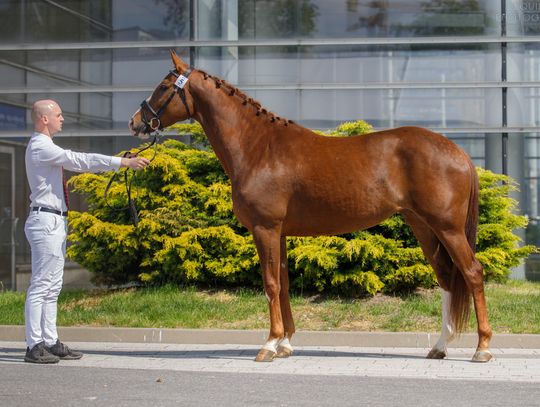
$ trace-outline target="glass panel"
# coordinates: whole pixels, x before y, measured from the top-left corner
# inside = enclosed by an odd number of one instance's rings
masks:
[[[540,43],[509,43],[507,55],[508,61],[508,81],[529,81],[534,82],[540,80]]]
[[[522,88],[510,88],[508,91],[508,122],[509,126],[515,126],[534,127],[540,125],[540,87],[531,86]],[[519,82],[523,81],[527,82],[540,83],[540,44],[530,43],[522,44],[509,44],[508,53],[508,77],[509,81]]]
[[[13,191],[12,178],[12,166],[13,154],[9,153],[0,146],[0,292],[11,287],[11,270],[12,248],[11,242],[13,222],[12,220],[14,208],[12,206]]]
[[[113,27],[111,25],[111,0],[95,0],[90,2],[81,0],[67,0],[45,1],[31,0],[24,2],[25,6],[22,10],[21,20],[24,27],[24,36],[21,40],[28,43],[67,42],[107,41],[111,39]]]
[[[354,46],[282,47],[245,47],[240,49],[239,72],[239,84],[299,83],[369,83],[373,82],[386,83],[431,82],[471,82],[498,81],[500,77],[500,49],[498,45],[485,44],[474,46],[456,46],[443,48],[431,46]]]
[[[525,198],[521,205],[524,212],[529,216],[529,224],[526,233],[526,243],[540,246],[540,133],[530,133],[525,137],[524,172],[524,182],[522,188]]]
[[[324,38],[346,38],[430,36],[469,35],[500,35],[500,2],[488,0],[454,1],[439,0],[435,1],[400,0],[393,1],[325,0],[298,0],[282,1],[260,0],[239,0],[239,38],[246,39],[294,38],[301,37]]]
[[[26,109],[12,104],[4,103],[0,103],[0,130],[10,131],[17,130],[26,130]]]
[[[486,146],[486,137],[489,137],[489,135],[481,134],[476,134],[472,135],[467,133],[451,133],[445,135],[458,145],[464,150],[465,150],[472,160],[475,166],[485,167],[486,161],[485,162]]]
[[[540,34],[540,0],[506,0],[507,10],[507,35],[512,36],[529,35],[534,36]]]
[[[0,52],[0,87],[10,88],[26,86],[30,89],[41,88],[53,88],[74,87],[98,85],[110,85],[112,81],[111,66],[111,60],[112,50],[48,50],[46,51],[32,51],[23,53],[7,52]]]
[[[369,90],[308,90],[288,92],[286,97],[282,91],[265,91],[249,92],[266,107],[280,115],[300,122],[311,128],[332,128],[341,122],[362,119],[367,121],[377,128],[395,127],[405,125],[414,125],[437,129],[443,129],[448,127],[459,128],[500,126],[500,118],[491,112],[501,110],[501,95],[497,89],[480,89],[433,89]]]
[[[131,85],[139,87],[146,86],[153,90],[159,83],[169,72],[173,67],[168,49],[160,49],[154,48],[150,49],[139,48],[133,49],[115,50],[112,65],[112,81],[115,86],[127,86]],[[189,54],[189,50],[185,49],[180,49],[176,52],[186,63],[190,63]],[[149,95],[148,93],[145,98]]]
[[[47,43],[112,41],[132,41],[165,40],[181,38],[185,39],[189,38],[189,0],[94,0],[90,1],[80,0],[57,0],[53,1],[33,0],[20,1],[16,0],[1,0],[0,5],[0,17],[3,23],[0,27],[0,43]]]
[[[25,54],[21,52],[0,52],[0,87],[7,87],[7,88],[16,86],[23,87],[25,80],[25,70],[23,69],[25,58]],[[0,92],[0,102],[15,106],[24,107],[25,105],[25,95],[19,93],[18,95]],[[4,127],[1,124],[0,127]]]
[[[0,25],[0,43],[24,42],[24,20],[22,17],[22,8],[24,7],[24,3],[19,0],[0,0],[0,18],[2,22]]]
[[[112,99],[114,127],[123,134],[128,135],[130,134],[128,127],[128,123],[131,117],[139,108],[142,101],[149,97],[152,92],[118,92],[113,94]],[[163,78],[159,77],[158,82]]]
[[[139,41],[158,40],[181,39],[189,39],[189,0],[114,0],[112,3],[112,24],[114,32],[112,40],[116,41]]]

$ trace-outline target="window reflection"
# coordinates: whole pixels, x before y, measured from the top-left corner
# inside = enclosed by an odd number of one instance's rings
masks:
[[[495,15],[500,15],[499,3],[487,0],[472,0],[468,1],[446,0],[419,1],[415,0],[375,0],[371,1],[351,0],[333,0],[329,1],[317,0],[293,0],[283,1],[239,0],[239,37],[249,39],[311,37],[324,37],[337,38],[356,37],[360,38],[371,37],[441,36],[456,35],[497,35],[500,31],[500,22]]]
[[[139,41],[181,39],[189,39],[189,0],[114,0],[112,3],[112,23],[114,31],[113,37],[115,41]]]

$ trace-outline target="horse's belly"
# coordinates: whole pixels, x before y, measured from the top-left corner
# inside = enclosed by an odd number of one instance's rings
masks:
[[[353,232],[375,226],[396,212],[397,208],[387,202],[376,205],[370,202],[357,202],[349,204],[346,202],[343,201],[327,206],[319,202],[313,203],[305,202],[295,208],[290,208],[286,218],[283,223],[282,231],[283,235],[298,236],[327,235],[333,235]]]

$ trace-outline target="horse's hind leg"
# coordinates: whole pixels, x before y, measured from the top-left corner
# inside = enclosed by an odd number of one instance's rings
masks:
[[[447,250],[463,277],[470,293],[472,293],[477,322],[478,338],[478,346],[472,360],[476,362],[488,362],[492,357],[489,346],[492,335],[492,331],[488,322],[487,309],[484,292],[483,270],[481,265],[475,256],[464,233],[456,231],[448,230],[440,233],[440,237],[444,244]]]
[[[284,338],[278,343],[276,357],[284,358],[292,355],[293,349],[290,343],[292,336],[295,332],[295,327],[290,304],[289,291],[289,275],[286,242],[286,237],[281,237],[280,248],[280,301],[281,311],[284,328]]]
[[[455,337],[455,331],[450,314],[451,295],[449,291],[450,279],[450,274],[453,264],[442,244],[430,227],[412,212],[403,213],[406,220],[420,244],[424,254],[434,270],[442,292],[442,319],[441,334],[438,341],[428,353],[427,358],[434,359],[443,359],[447,354],[447,344]]]

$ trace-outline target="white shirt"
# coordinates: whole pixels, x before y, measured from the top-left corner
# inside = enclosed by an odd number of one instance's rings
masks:
[[[110,170],[119,170],[121,163],[121,157],[108,156],[100,154],[74,152],[70,150],[66,150],[56,145],[51,138],[46,135],[35,132],[32,136],[26,149],[25,160],[27,177],[31,192],[30,197],[30,207],[43,207],[63,211],[68,209],[64,201],[63,182],[62,177],[64,169],[76,172],[98,172]]]

